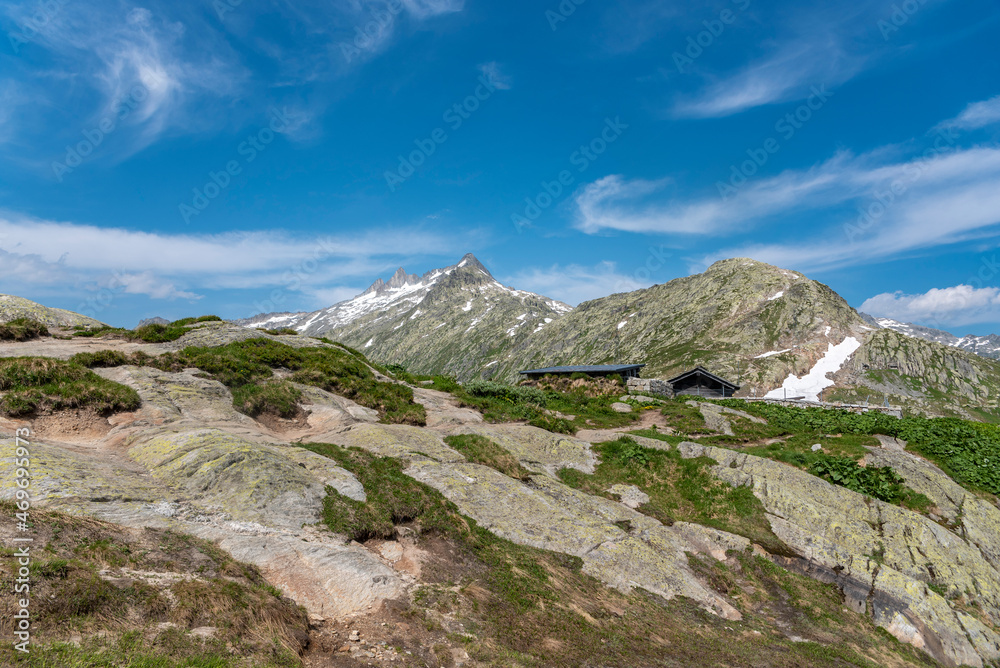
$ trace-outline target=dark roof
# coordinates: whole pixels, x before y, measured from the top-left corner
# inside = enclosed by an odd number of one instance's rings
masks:
[[[614,365],[588,365],[566,366],[551,367],[522,371],[518,372],[522,374],[572,373],[622,373],[631,370],[642,368],[646,364],[618,364]]]
[[[741,387],[733,383],[713,374],[700,366],[698,367],[669,380],[668,382],[672,384],[682,381],[693,375],[703,375],[714,381],[730,387],[735,390],[737,390]]]

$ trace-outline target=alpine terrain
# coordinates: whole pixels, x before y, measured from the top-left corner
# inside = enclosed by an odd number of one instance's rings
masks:
[[[566,364],[646,363],[642,376],[668,378],[699,365],[742,386],[739,396],[802,397],[837,401],[891,403],[931,414],[1000,419],[1000,365],[965,349],[974,347],[982,353],[988,342],[934,341],[912,329],[891,328],[857,312],[832,289],[801,274],[743,257],[717,262],[702,273],[645,289],[596,299],[573,308],[549,298],[503,286],[470,254],[456,265],[415,277],[400,269],[387,284],[380,279],[360,296],[314,313],[262,315],[239,323],[265,329],[290,327],[303,334],[327,337],[361,350],[380,363],[399,364],[416,373],[456,375],[460,380],[483,378],[516,382],[520,370]]]
[[[629,395],[618,382],[578,379],[533,387],[420,375],[380,366],[352,348],[286,331],[274,334],[204,316],[129,330],[103,326],[51,326],[23,317],[0,323],[0,477],[20,483],[0,486],[1,581],[8,592],[0,619],[1,665],[317,668],[335,666],[855,666],[991,666],[1000,661],[1000,474],[1000,427],[961,420],[797,408],[730,399],[716,402]],[[968,370],[941,365],[966,353],[887,330],[867,330],[831,291],[799,275],[739,260],[716,265],[706,274],[638,293],[585,304],[519,340],[566,355],[599,339],[598,331],[565,329],[562,348],[544,332],[589,312],[629,327],[665,322],[708,344],[707,327],[738,358],[771,346],[808,346],[801,356],[877,365],[896,358],[900,375],[956,371],[978,392]],[[424,300],[401,310],[431,314],[446,288],[485,309],[518,307],[558,315],[558,304],[501,288],[471,261],[423,281]],[[685,362],[724,363],[708,346],[684,347],[674,331],[645,338],[648,352],[663,346]],[[30,654],[18,651],[20,619],[30,619]],[[403,277],[372,300],[421,282]],[[923,346],[893,358],[903,338]],[[698,294],[681,316],[667,310]],[[642,349],[623,335],[619,351]]]

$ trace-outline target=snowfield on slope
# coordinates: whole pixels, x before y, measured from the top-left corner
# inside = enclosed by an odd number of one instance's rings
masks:
[[[765,398],[781,399],[786,397],[796,397],[803,396],[808,401],[819,401],[819,393],[824,389],[833,385],[834,381],[828,378],[828,374],[837,372],[850,357],[862,344],[854,337],[847,337],[844,341],[837,345],[830,344],[827,353],[813,367],[808,373],[800,378],[791,374],[785,379],[782,386],[766,394]]]

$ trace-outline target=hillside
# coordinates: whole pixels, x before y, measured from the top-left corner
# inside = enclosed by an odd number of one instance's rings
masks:
[[[581,386],[565,392],[487,383],[459,386],[444,379],[394,378],[356,352],[303,336],[274,335],[203,318],[173,341],[150,343],[113,331],[67,339],[43,337],[0,348],[0,366],[7,381],[0,399],[0,476],[14,480],[18,445],[30,452],[30,526],[18,529],[8,500],[0,533],[33,537],[32,662],[47,665],[120,665],[268,667],[566,665],[703,666],[708,655],[717,666],[974,666],[982,668],[1000,659],[1000,478],[985,463],[1000,455],[1000,430],[964,422],[794,409],[728,400],[722,404],[623,400],[618,387]],[[512,417],[556,414],[559,434]],[[8,642],[0,651],[0,664],[23,665]],[[14,561],[3,559],[0,578],[12,582]],[[0,486],[0,499],[14,499],[17,486]],[[38,397],[31,409],[17,399]]]
[[[66,310],[48,307],[20,297],[0,294],[0,323],[6,323],[21,318],[29,318],[50,327],[59,327],[70,328],[77,326],[97,327],[103,324],[92,318]]]
[[[826,286],[793,272],[743,258],[720,261],[702,273],[630,293],[619,294],[583,303],[539,335],[516,347],[508,359],[501,361],[499,373],[510,379],[519,368],[575,363],[646,362],[643,376],[669,377],[699,364],[762,394],[780,384],[789,373],[805,373],[832,343],[840,343],[846,336],[863,337],[869,328],[845,301]]]

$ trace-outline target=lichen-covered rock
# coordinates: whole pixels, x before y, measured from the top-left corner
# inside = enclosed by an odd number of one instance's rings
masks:
[[[217,540],[220,546],[239,560],[257,565],[268,580],[277,583],[283,593],[305,607],[313,617],[336,619],[363,611],[383,600],[398,598],[406,593],[406,582],[391,568],[381,563],[369,552],[359,545],[336,544],[329,540],[317,539],[308,542],[299,537],[280,534],[263,536],[222,534],[209,530],[201,531],[201,537]]]
[[[192,497],[205,507],[218,507],[235,518],[279,527],[296,528],[319,521],[326,484],[343,486],[346,492],[358,495],[356,479],[346,471],[338,472],[334,466],[325,467],[323,483],[310,473],[305,463],[301,467],[289,447],[270,446],[252,442],[220,430],[202,430],[158,437],[136,445],[129,450],[130,457],[142,464],[158,479]]]
[[[136,390],[143,402],[140,411],[143,427],[168,426],[175,430],[213,426],[221,426],[253,428],[254,420],[234,409],[231,392],[220,382],[202,377],[198,369],[189,369],[176,373],[165,372],[149,367],[122,366],[94,369],[95,373]]]
[[[617,484],[610,487],[607,491],[613,495],[618,496],[621,503],[632,509],[637,509],[642,505],[648,503],[650,499],[648,495],[643,492],[634,485],[629,485]]]
[[[1000,659],[1000,636],[984,624],[977,652],[958,613],[945,598],[932,591],[928,585],[943,586],[949,596],[967,595],[977,602],[993,625],[1000,625],[1000,574],[977,546],[919,514],[837,487],[788,465],[740,453],[691,443],[682,443],[678,448],[684,457],[707,456],[719,462],[712,470],[720,478],[736,486],[750,486],[767,510],[774,533],[805,560],[855,582],[844,589],[868,590],[867,602],[872,604],[874,620],[905,641],[923,647],[945,665],[982,665],[982,660]]]
[[[533,476],[530,485],[518,482],[488,467],[468,463],[449,464],[426,461],[413,461],[405,473],[438,490],[468,515],[497,535],[517,543],[581,557],[584,563],[584,571],[625,592],[637,586],[669,599],[679,595],[688,597],[716,613],[737,620],[741,615],[725,599],[703,584],[688,567],[687,552],[699,552],[707,543],[703,538],[700,544],[693,543],[683,531],[663,526],[655,520],[606,499],[600,499],[566,487],[543,476]],[[617,523],[628,523],[630,533]],[[743,540],[733,536],[736,545]]]
[[[357,447],[381,456],[408,459],[431,459],[444,462],[457,462],[464,461],[464,457],[454,450],[446,446],[442,438],[438,433],[425,429],[404,425],[376,424],[358,424],[343,432],[330,436],[330,442],[343,447]]]
[[[611,409],[618,413],[629,413],[633,412],[632,406],[626,403],[619,402],[611,403]]]
[[[561,468],[571,468],[589,474],[593,473],[597,460],[588,442],[577,438],[553,433],[542,429],[527,425],[482,425],[464,425],[453,430],[452,433],[477,434],[493,441],[517,457],[521,464],[533,472],[542,472],[554,477]]]
[[[104,324],[93,318],[66,310],[47,307],[27,299],[10,295],[0,294],[0,323],[6,323],[19,318],[28,318],[52,327],[63,327],[70,328],[76,326],[98,327]]]
[[[460,425],[471,424],[479,424],[483,422],[483,416],[475,410],[460,407],[454,397],[448,393],[422,388],[414,388],[414,401],[424,406],[426,413],[426,426],[431,429],[449,429]]]
[[[162,484],[146,475],[143,469],[125,460],[111,460],[107,458],[95,457],[93,453],[72,451],[60,446],[32,440],[30,447],[31,497],[34,502],[44,502],[71,511],[90,503],[136,502],[149,504],[168,498],[169,494]],[[0,440],[0,479],[11,483],[0,485],[0,498],[13,498],[17,487],[13,484],[15,470],[15,439]]]
[[[873,448],[866,458],[868,465],[892,467],[904,480],[907,485],[916,491],[925,494],[936,505],[936,512],[954,526],[953,531],[980,551],[983,556],[996,570],[1000,571],[1000,509],[995,504],[968,491],[956,483],[934,464],[912,453],[893,448]]]

